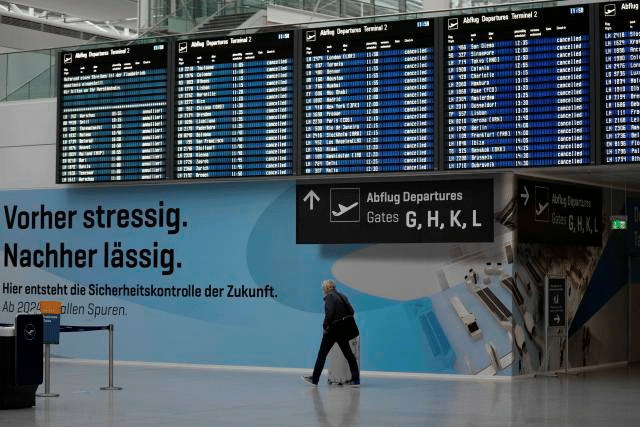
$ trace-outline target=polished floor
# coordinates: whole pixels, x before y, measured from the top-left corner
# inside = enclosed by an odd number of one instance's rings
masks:
[[[512,380],[438,379],[396,378],[363,373],[362,387],[354,388],[327,385],[324,373],[319,387],[308,386],[300,380],[300,372],[266,371],[140,366],[116,366],[114,384],[123,388],[120,392],[99,390],[109,382],[105,366],[57,361],[52,366],[52,392],[60,393],[60,397],[38,398],[35,408],[0,411],[0,426],[4,427],[171,426],[296,426],[342,427],[351,426],[452,426],[500,426],[539,427],[640,426],[640,366],[631,366],[577,375],[566,375]]]

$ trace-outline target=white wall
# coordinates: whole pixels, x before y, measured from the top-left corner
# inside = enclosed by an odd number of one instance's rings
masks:
[[[21,51],[25,51],[45,49],[60,47],[83,45],[89,42],[76,38],[68,37],[45,32],[28,29],[6,24],[0,24],[0,44],[3,48],[7,48]]]
[[[423,0],[423,10],[426,11],[431,11],[446,10],[450,9],[451,5],[450,4],[450,0]]]
[[[56,98],[37,100],[0,103],[0,169],[0,188],[7,189],[49,188],[55,187],[56,122]]]

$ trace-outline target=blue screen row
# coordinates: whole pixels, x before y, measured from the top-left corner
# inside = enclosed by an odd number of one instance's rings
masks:
[[[434,19],[390,21],[372,31],[334,31],[337,26],[256,34],[250,37],[211,36],[180,37],[173,43],[165,41],[134,45],[123,54],[98,47],[60,53],[57,182],[85,182],[93,176],[96,181],[237,176],[238,168],[217,169],[218,161],[236,165],[233,145],[245,143],[258,152],[277,140],[292,159],[263,166],[265,172],[304,175],[566,165],[637,162],[640,143],[640,14],[636,8],[613,3],[605,5],[544,7],[529,10],[523,5],[517,14],[487,10],[482,13]],[[109,172],[104,160],[123,147],[142,162],[161,152],[166,156],[159,172],[124,170],[112,159],[115,174]],[[405,144],[415,143],[419,138],[423,152],[410,158],[413,169],[407,169]],[[202,170],[206,163],[184,164],[178,153],[213,161],[211,170]],[[478,142],[492,149],[470,155],[462,145]],[[360,160],[359,156],[373,161],[366,165],[336,160]],[[245,148],[246,164],[256,164]],[[341,24],[342,28],[357,29],[361,24]],[[77,159],[61,155],[81,152]],[[579,144],[579,148],[566,149],[565,144]],[[372,150],[370,141],[383,146]],[[332,161],[317,165],[318,158]],[[228,154],[215,145],[229,147]]]

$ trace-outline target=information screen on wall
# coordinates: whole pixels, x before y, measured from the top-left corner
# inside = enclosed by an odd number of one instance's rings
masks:
[[[447,95],[444,158],[445,169],[455,169],[572,165],[591,164],[590,123],[590,66],[589,13],[587,6],[571,6],[495,13],[446,18],[447,67],[446,90]]]
[[[602,164],[640,162],[640,3],[634,2],[600,4],[600,17],[602,49],[602,86],[603,90],[602,109],[603,120],[602,139]]]
[[[60,53],[61,69],[58,85],[59,90],[58,103],[57,183],[125,181],[134,180],[156,180],[166,178],[167,134],[167,44],[163,43],[123,46],[110,48],[100,47],[87,50]]]
[[[293,175],[293,31],[283,32],[177,41],[176,120],[176,178],[194,178],[287,175]]]
[[[434,166],[434,55],[433,20],[417,20],[311,29],[304,30],[304,99],[302,159],[302,174],[370,173],[383,172],[432,170]]]

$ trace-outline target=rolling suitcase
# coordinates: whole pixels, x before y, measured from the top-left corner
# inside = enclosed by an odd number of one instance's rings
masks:
[[[341,385],[352,379],[351,378],[351,372],[348,363],[341,350],[338,344],[336,343],[329,352],[328,357],[329,364],[328,371],[328,380],[329,384]],[[350,346],[353,353],[359,366],[360,362],[360,336],[359,336],[349,341]]]

